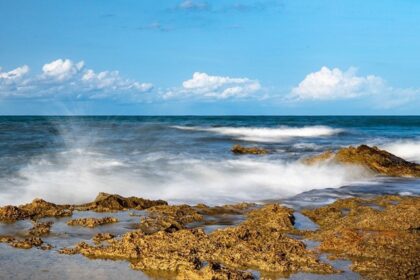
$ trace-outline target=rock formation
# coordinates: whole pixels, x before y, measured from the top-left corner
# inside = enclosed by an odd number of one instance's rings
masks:
[[[70,220],[67,223],[67,225],[74,226],[79,226],[93,228],[97,226],[104,225],[104,224],[117,223],[118,221],[118,219],[113,217],[105,217],[103,218],[82,218]]]
[[[39,223],[35,223],[33,227],[29,230],[29,234],[33,236],[37,236],[48,235],[50,232],[51,227],[53,223],[54,222],[43,222]]]
[[[366,145],[361,145],[357,147],[342,148],[335,153],[330,151],[327,151],[322,154],[312,157],[304,159],[304,162],[308,164],[313,164],[321,162],[330,161],[342,164],[350,164],[362,166],[378,174],[390,176],[420,177],[420,165],[415,163],[409,162],[388,152],[375,147],[370,147]]]
[[[320,250],[332,253],[332,257],[350,259],[353,263],[351,268],[369,279],[419,279],[420,275],[420,197],[381,196],[373,199],[364,199],[354,198],[339,200],[330,205],[312,210],[305,210],[301,212],[320,225],[320,229],[312,233],[307,233],[308,237],[321,241]]]
[[[268,154],[268,150],[267,150],[263,148],[255,147],[247,147],[237,144],[233,146],[231,150],[233,154],[248,154],[259,155],[263,155]]]
[[[95,200],[92,202],[80,205],[75,206],[75,209],[81,211],[90,211],[103,212],[118,211],[130,209],[143,210],[154,206],[161,205],[167,205],[167,202],[162,200],[149,200],[141,198],[135,197],[124,197],[115,194],[99,193]]]
[[[72,211],[68,206],[62,205],[58,205],[45,201],[41,199],[34,199],[31,203],[19,206],[9,206],[0,207],[0,222],[14,222],[18,220],[28,219],[32,219],[34,220],[45,217],[57,217],[72,216]]]
[[[160,230],[150,234],[140,230],[125,233],[120,239],[113,239],[108,241],[109,245],[93,246],[83,242],[78,244],[75,248],[67,249],[61,253],[73,253],[78,252],[88,257],[99,258],[124,259],[129,260],[133,268],[148,272],[173,273],[181,278],[187,275],[194,275],[198,277],[206,275],[236,275],[242,279],[251,279],[252,275],[243,271],[245,269],[254,269],[266,273],[283,275],[299,271],[322,273],[331,273],[336,271],[329,265],[318,261],[316,254],[306,249],[302,242],[287,236],[287,232],[294,229],[292,210],[275,204],[271,204],[258,209],[250,211],[247,215],[248,219],[237,226],[218,230],[208,235],[200,228],[190,229],[182,227],[186,223],[200,219],[194,209],[183,206],[161,206],[149,209],[153,213],[158,213],[158,217],[169,216],[181,224],[180,228],[172,227],[170,231],[166,230]]]

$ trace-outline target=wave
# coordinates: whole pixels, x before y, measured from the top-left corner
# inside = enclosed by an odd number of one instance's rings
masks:
[[[212,132],[233,137],[239,140],[257,142],[280,142],[288,140],[292,138],[300,137],[303,138],[330,136],[342,132],[342,129],[333,128],[319,125],[317,126],[293,127],[283,126],[272,128],[243,127],[200,127],[178,126],[172,126],[175,128],[183,130],[200,131]]]
[[[418,163],[420,163],[420,140],[414,141],[416,140],[401,140],[399,141],[382,145],[381,148],[387,151],[400,157],[410,161],[414,161]]]
[[[18,176],[7,182],[0,182],[3,187],[0,205],[26,203],[34,198],[38,197],[57,203],[81,203],[90,201],[100,192],[116,193],[128,196],[134,195],[151,199],[165,199],[172,203],[204,203],[212,205],[245,201],[257,201],[289,197],[311,189],[334,188],[370,178],[362,170],[354,167],[332,166],[308,166],[298,162],[289,162],[277,160],[244,158],[228,160],[217,160],[184,158],[163,153],[156,153],[138,156],[138,162],[126,161],[88,152],[75,151],[65,153],[57,162],[57,158],[52,164],[51,159],[44,157],[39,158],[20,170]]]

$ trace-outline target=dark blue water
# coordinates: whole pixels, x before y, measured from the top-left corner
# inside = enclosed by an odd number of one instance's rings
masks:
[[[307,199],[309,204],[349,195],[366,195],[380,193],[398,193],[407,194],[418,193],[419,180],[407,179],[376,178],[357,168],[337,166],[304,166],[299,159],[330,149],[337,149],[344,146],[363,144],[376,145],[411,161],[420,161],[420,116],[390,117],[284,116],[280,117],[258,116],[203,117],[186,116],[182,117],[0,117],[0,204],[25,202],[39,196],[56,202],[78,202],[89,201],[100,191],[165,199],[175,202],[203,202],[213,204],[246,200],[251,201],[282,199],[301,201]],[[262,146],[272,151],[270,155],[262,157],[248,156],[235,156],[230,153],[231,145],[237,144]]]

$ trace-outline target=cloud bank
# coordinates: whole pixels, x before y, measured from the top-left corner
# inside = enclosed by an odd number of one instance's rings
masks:
[[[307,74],[299,84],[282,93],[278,92],[278,88],[272,87],[268,88],[262,86],[259,80],[246,77],[236,77],[215,75],[202,72],[194,72],[190,78],[185,80],[178,86],[166,88],[156,88],[150,83],[141,82],[123,77],[118,71],[96,71],[86,67],[84,61],[75,62],[69,59],[57,59],[43,65],[40,72],[32,73],[28,65],[23,65],[11,70],[0,70],[0,100],[12,99],[51,100],[93,100],[102,99],[117,100],[124,103],[160,103],[183,100],[188,102],[205,101],[235,101],[239,100],[261,102],[265,99],[266,104],[278,104],[278,106],[298,106],[302,103],[312,102],[316,104],[332,102],[338,100],[348,100],[353,99],[364,106],[371,106],[376,109],[391,109],[408,105],[412,107],[420,103],[420,88],[399,88],[388,85],[384,79],[375,75],[358,75],[356,68],[352,67],[346,70],[324,66],[320,70]]]
[[[0,98],[48,98],[75,97],[79,99],[91,99],[109,97],[125,96],[129,95],[133,96],[150,91],[154,86],[149,83],[143,83],[125,78],[120,75],[118,71],[108,71],[96,72],[91,69],[86,69],[84,61],[74,62],[69,59],[58,59],[43,65],[41,73],[29,76],[29,67],[25,65],[7,72],[0,72]]]

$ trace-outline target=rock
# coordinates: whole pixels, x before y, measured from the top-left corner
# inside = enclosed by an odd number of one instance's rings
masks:
[[[204,215],[208,215],[212,216],[217,215],[226,215],[224,214],[233,215],[238,215],[243,214],[250,210],[252,208],[256,206],[256,204],[252,203],[238,203],[238,204],[209,207],[209,206],[203,204],[199,204],[194,207],[198,212],[199,214]]]
[[[8,206],[0,207],[0,222],[14,222],[18,220],[27,219],[31,219],[35,220],[40,218],[49,217],[57,217],[72,216],[72,210],[70,206],[64,205],[58,205],[45,201],[41,199],[34,199],[31,203],[19,206],[20,207],[12,206]]]
[[[303,159],[303,162],[306,164],[311,165],[316,164],[320,162],[325,162],[333,159],[335,155],[336,154],[332,151],[328,150],[318,155],[310,157]]]
[[[202,280],[248,280],[257,279],[249,272],[228,268],[216,263],[211,263],[206,266],[198,270],[183,270],[177,275],[176,279],[181,280],[191,280],[195,279],[198,280],[204,279]]]
[[[248,154],[259,155],[263,155],[268,154],[268,150],[267,150],[263,148],[255,147],[247,147],[237,144],[233,146],[231,150],[233,154]]]
[[[9,236],[0,236],[0,243],[6,243],[13,247],[21,249],[30,249],[33,247],[37,247],[44,250],[48,250],[52,248],[52,246],[43,242],[43,240],[38,237],[31,237],[23,239],[17,239],[13,237]]]
[[[53,222],[45,222],[41,223],[35,223],[35,225],[29,230],[29,234],[33,236],[39,236],[46,235],[50,233],[51,225],[52,227]]]
[[[371,199],[364,199],[354,198],[339,200],[330,205],[316,209],[301,211],[320,225],[320,229],[311,233],[307,233],[308,237],[321,241],[320,250],[331,253],[334,258],[349,258],[353,263],[351,267],[354,271],[358,272],[368,279],[419,279],[420,273],[420,197],[381,196]]]
[[[181,228],[171,231],[164,228],[153,233],[147,233],[142,230],[131,231],[125,234],[119,239],[108,240],[108,245],[93,246],[86,243],[80,243],[70,252],[72,253],[76,250],[87,257],[111,259],[125,259],[131,262],[132,268],[150,272],[173,273],[181,279],[210,279],[217,276],[221,279],[231,279],[228,277],[238,277],[232,279],[252,279],[248,273],[242,271],[248,269],[258,270],[263,273],[291,273],[300,271],[322,273],[332,273],[336,271],[329,265],[320,262],[314,252],[307,250],[303,242],[294,239],[285,235],[289,231],[294,230],[292,210],[275,204],[271,204],[255,210],[250,211],[247,215],[248,219],[244,222],[235,227],[229,227],[206,234],[201,228],[189,229],[183,227],[187,223],[201,218],[194,208],[183,205],[179,206],[159,206],[149,209],[150,214],[163,219],[173,219]],[[206,263],[213,264],[206,267]]]
[[[313,252],[307,250],[303,242],[287,237],[286,233],[294,230],[293,224],[294,220],[291,209],[286,208],[276,204],[270,204],[258,209],[252,211],[247,214],[248,219],[237,227],[229,227],[221,230],[217,230],[209,235],[210,241],[208,247],[209,261],[220,263],[229,267],[238,269],[243,268],[254,268],[263,273],[274,273],[287,274],[299,271],[318,273],[331,273],[335,272],[331,266],[319,262],[316,256]]]
[[[67,225],[74,226],[79,226],[93,228],[97,226],[104,225],[104,224],[117,223],[118,221],[118,219],[113,217],[105,217],[103,218],[82,218],[70,220],[67,223]]]
[[[415,163],[409,162],[386,151],[378,149],[377,147],[370,147],[366,145],[361,145],[357,147],[353,147],[343,148],[334,153],[330,151],[325,152],[322,154],[317,156],[304,159],[304,162],[308,164],[313,164],[330,160],[337,163],[359,165],[364,167],[378,174],[390,176],[397,176],[420,177],[420,165]]]
[[[92,238],[93,240],[96,244],[100,244],[103,241],[107,241],[116,237],[112,234],[110,233],[98,233]]]
[[[103,212],[118,211],[130,209],[143,210],[154,206],[161,205],[167,205],[167,202],[162,200],[149,200],[141,198],[135,197],[123,197],[119,195],[113,194],[108,194],[103,192],[98,194],[98,195],[94,201],[89,203],[75,206],[75,209],[82,211],[90,211]]]
[[[59,250],[58,251],[59,254],[74,255],[79,253],[79,249],[77,247],[75,248],[63,248]]]
[[[182,229],[184,229],[186,224],[203,220],[203,216],[199,214],[197,210],[190,206],[186,205],[178,205],[174,206],[162,205],[161,206],[157,206],[147,209],[149,216],[141,220],[139,227],[144,232],[150,234],[159,231],[173,232]]]

